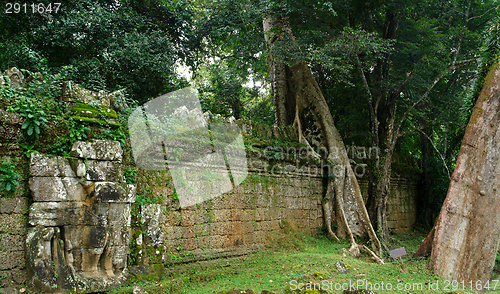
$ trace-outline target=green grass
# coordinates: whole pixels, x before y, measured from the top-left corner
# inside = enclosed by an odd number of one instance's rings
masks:
[[[344,255],[344,249],[348,250],[350,244],[332,242],[324,238],[315,238],[298,233],[293,233],[275,240],[274,245],[253,254],[230,259],[221,259],[213,261],[198,262],[187,265],[179,265],[168,269],[162,280],[138,283],[150,293],[215,293],[219,291],[226,291],[234,288],[243,289],[252,289],[258,293],[263,290],[270,290],[276,293],[294,293],[285,289],[298,284],[290,285],[291,281],[306,283],[320,283],[324,280],[342,284],[351,281],[354,285],[359,279],[365,284],[370,282],[373,286],[391,283],[394,290],[378,290],[377,293],[446,293],[453,290],[451,286],[447,292],[444,287],[445,283],[444,279],[434,276],[431,270],[427,259],[414,259],[412,256],[426,235],[413,233],[395,235],[392,244],[394,248],[404,246],[408,253],[403,259],[407,269],[406,274],[402,271],[400,262],[386,259],[386,265],[379,265],[373,262],[368,255],[363,255],[358,259],[353,258],[348,255]],[[342,261],[351,269],[349,274],[340,274],[337,270],[335,265],[336,261]],[[132,285],[112,290],[107,293],[131,293]],[[429,290],[429,283],[439,283],[439,291]],[[406,291],[396,289],[398,284],[414,288]],[[327,293],[343,293],[335,290]],[[461,293],[476,293],[466,290]],[[421,284],[422,290],[415,288]],[[312,291],[307,293],[321,293]],[[496,293],[491,291],[487,293]]]

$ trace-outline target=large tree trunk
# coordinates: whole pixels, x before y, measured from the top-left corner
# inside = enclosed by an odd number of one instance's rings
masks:
[[[500,194],[500,69],[497,62],[490,70],[475,106],[462,143],[455,170],[452,176],[449,189],[436,226],[431,257],[435,273],[452,280],[470,282],[475,287],[476,281],[480,281],[484,284],[491,276],[500,239]]]
[[[333,119],[323,95],[308,66],[303,60],[294,61],[292,65],[287,65],[274,56],[272,51],[277,41],[282,40],[286,37],[293,41],[293,36],[285,19],[267,18],[263,23],[266,40],[271,48],[270,60],[269,64],[271,80],[274,95],[285,93],[285,100],[275,98],[281,105],[276,105],[277,118],[281,115],[281,122],[294,123],[299,131],[299,139],[310,147],[311,155],[319,159],[319,154],[314,149],[324,148],[327,152],[326,158],[322,158],[329,166],[329,172],[334,176],[329,178],[323,206],[325,218],[325,224],[333,238],[337,237],[332,233],[330,218],[335,209],[335,219],[338,226],[337,232],[341,238],[350,237],[353,250],[360,252],[354,238],[358,236],[367,236],[373,241],[372,246],[377,254],[381,255],[381,246],[369,219],[363,200],[356,177],[350,165],[346,150],[340,135],[334,125]],[[287,119],[283,118],[282,113],[286,113]],[[281,79],[281,82],[272,79]]]

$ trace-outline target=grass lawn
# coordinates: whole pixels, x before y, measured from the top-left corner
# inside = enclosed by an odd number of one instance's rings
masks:
[[[427,259],[416,259],[412,257],[425,237],[423,233],[413,232],[393,235],[392,247],[404,247],[408,253],[403,259],[407,269],[406,273],[402,271],[400,262],[384,258],[387,264],[377,265],[366,253],[356,260],[345,253],[350,244],[333,242],[325,238],[316,238],[298,233],[292,233],[282,236],[275,241],[272,246],[250,255],[233,258],[179,265],[168,269],[162,280],[136,283],[151,293],[215,293],[232,289],[252,289],[257,293],[263,290],[269,290],[275,293],[291,293],[303,282],[303,290],[314,286],[330,290],[322,293],[342,293],[341,287],[346,283],[359,284],[361,288],[372,289],[378,293],[446,293],[459,288],[461,293],[477,293],[463,289],[462,284],[449,284],[443,279],[433,275]],[[348,274],[340,274],[335,264],[338,260],[344,262],[350,270]],[[133,281],[128,286],[112,290],[107,293],[131,293]],[[300,292],[298,290],[294,293],[321,293],[317,291]],[[500,284],[497,291],[488,291],[488,293],[500,293]]]

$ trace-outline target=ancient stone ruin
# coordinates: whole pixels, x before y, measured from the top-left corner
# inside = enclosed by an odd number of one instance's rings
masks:
[[[29,186],[34,200],[29,210],[28,232],[26,240],[27,254],[28,281],[34,288],[45,291],[62,290],[71,290],[95,292],[107,289],[112,286],[118,286],[127,279],[127,266],[131,229],[130,208],[135,199],[135,187],[125,183],[121,172],[122,150],[117,141],[94,141],[92,142],[75,142],[71,154],[75,158],[68,158],[31,153]]]
[[[248,175],[242,183],[228,192],[193,206],[181,207],[169,171],[147,170],[137,168],[131,161],[130,148],[116,141],[102,140],[77,141],[72,147],[71,155],[66,157],[32,153],[29,158],[25,156],[22,125],[26,119],[17,113],[0,109],[0,159],[14,162],[20,176],[19,185],[12,194],[0,193],[0,288],[20,286],[45,292],[98,292],[124,284],[128,279],[151,275],[158,269],[174,264],[246,254],[273,242],[287,224],[309,234],[317,234],[324,225],[321,201],[323,190],[323,177],[294,158],[277,162],[263,154],[248,153]],[[119,128],[118,112],[127,108],[123,95],[118,92],[109,94],[87,90],[67,81],[63,86],[61,100],[65,118],[96,128]],[[389,227],[399,231],[411,229],[416,217],[417,181],[401,178],[392,180],[388,209]],[[237,120],[241,133],[257,147],[262,147],[262,141],[282,140],[290,142],[297,142],[296,131],[289,126],[283,129]],[[0,76],[0,87],[8,85],[16,89],[24,87],[36,74],[25,77],[18,69],[11,69]],[[135,170],[135,185],[127,184],[123,173],[128,170]],[[368,183],[360,177],[361,190],[367,195]]]

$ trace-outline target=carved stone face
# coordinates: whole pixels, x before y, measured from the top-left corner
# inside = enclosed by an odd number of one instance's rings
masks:
[[[24,78],[23,74],[16,68],[14,67],[5,71],[5,77],[6,75],[9,79],[11,88],[15,90],[19,88],[24,87]]]

